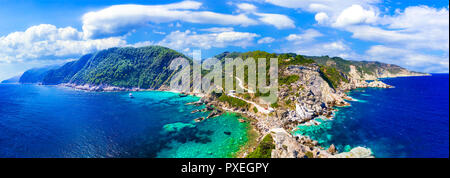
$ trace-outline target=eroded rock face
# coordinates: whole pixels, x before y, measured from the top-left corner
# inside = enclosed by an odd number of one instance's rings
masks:
[[[358,74],[354,66],[348,77],[350,83],[342,83],[340,88],[336,90],[330,87],[328,84],[320,75],[318,66],[312,66],[308,67],[300,66],[290,66],[282,73],[285,75],[299,75],[299,80],[287,86],[281,86],[279,97],[285,101],[287,100],[293,103],[294,108],[288,108],[280,115],[282,121],[289,127],[283,127],[289,131],[297,124],[306,123],[319,116],[322,117],[329,116],[333,110],[332,106],[343,106],[350,105],[344,100],[352,100],[344,92],[348,90],[360,87],[391,87],[379,81],[366,82],[365,78]],[[269,129],[273,135],[276,147],[272,153],[273,157],[306,158],[311,158],[358,157],[373,157],[370,149],[360,147],[356,148],[349,152],[343,153],[339,153],[333,144],[326,150],[317,145],[317,141],[312,140],[306,136],[293,136],[285,130],[279,129]],[[294,123],[289,125],[285,123]]]
[[[345,92],[351,89],[362,87],[380,87],[384,88],[391,87],[380,81],[366,82],[373,76],[366,76],[358,72],[354,66],[351,66],[351,72],[346,76],[349,82],[347,83],[341,83],[340,87],[335,89],[330,87],[328,83],[321,77],[320,73],[319,66],[314,64],[307,66],[290,66],[282,71],[284,76],[296,75],[300,78],[292,83],[282,85],[279,89],[279,102],[282,106],[275,109],[275,113],[265,114],[250,112],[241,108],[231,108],[227,104],[221,103],[211,99],[213,103],[223,110],[241,113],[258,121],[254,124],[255,128],[263,135],[272,134],[275,144],[275,148],[272,152],[272,158],[324,158],[347,157],[355,158],[362,157],[373,157],[372,153],[369,148],[357,147],[346,153],[339,153],[335,146],[331,145],[327,150],[318,145],[317,141],[312,140],[306,136],[294,136],[289,132],[299,124],[307,123],[317,117],[331,118],[333,110],[333,106],[343,106],[350,105],[344,100],[351,100],[352,98],[348,97]]]
[[[306,137],[295,137],[290,134],[285,130],[282,128],[274,128],[276,129],[271,129],[270,132],[271,133],[275,143],[275,149],[272,150],[272,158],[301,158],[305,157],[306,153],[309,152],[314,153],[312,154],[316,156],[317,152],[320,152],[320,149],[314,146],[313,141],[312,141]],[[307,146],[306,142],[308,142],[310,146]]]
[[[326,150],[319,146],[317,142],[312,140],[306,136],[293,136],[286,131],[285,129],[281,128],[275,128],[270,130],[270,133],[274,139],[275,149],[272,150],[272,158],[374,158],[372,151],[370,149],[362,147],[358,147],[354,148],[348,152],[338,153],[334,145],[332,145]]]
[[[328,83],[320,76],[318,65],[312,65],[308,67],[302,66],[290,66],[284,71],[284,75],[295,75],[299,76],[299,80],[287,86],[280,86],[280,98],[286,98],[292,102],[295,109],[289,109],[282,115],[289,121],[300,122],[300,123],[308,121],[317,116],[326,114],[332,111],[331,106],[344,106],[349,104],[343,99],[346,97],[345,93],[339,92],[330,87]],[[291,93],[295,90],[295,94]]]

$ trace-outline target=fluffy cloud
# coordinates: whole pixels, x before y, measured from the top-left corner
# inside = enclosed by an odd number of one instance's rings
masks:
[[[241,4],[237,4],[238,9],[245,12],[251,12],[256,11],[257,7],[252,4],[246,3],[239,3]]]
[[[377,6],[382,1],[376,0],[366,0],[360,1],[352,0],[340,1],[318,0],[260,0],[278,6],[297,9],[315,14],[315,19],[318,24],[350,32],[353,39],[363,40],[375,43],[375,45],[370,47],[364,54],[356,54],[349,51],[351,59],[360,60],[376,60],[401,65],[413,70],[423,71],[428,72],[432,71],[443,72],[448,71],[449,51],[449,7],[435,8],[427,6],[411,6],[404,9],[396,9],[394,14],[383,14]],[[301,39],[300,35],[292,34],[287,39],[296,40]],[[315,52],[315,50],[309,49],[307,45],[302,52]],[[320,47],[326,47],[322,44],[311,44],[311,46]],[[328,55],[336,54],[334,51]],[[339,45],[335,45],[337,51]]]
[[[297,34],[290,34],[287,38],[286,36],[286,40],[291,41],[297,44],[301,43],[310,42],[319,37],[323,36],[323,34],[316,30],[312,29],[309,29],[304,32],[305,33]]]
[[[346,44],[342,41],[334,41],[330,42],[324,42],[320,43],[314,42],[310,42],[298,44],[291,44],[287,46],[290,46],[280,50],[282,51],[280,52],[293,52],[298,54],[316,56],[322,56],[326,55],[333,56],[338,56],[344,58],[348,58],[352,57],[356,55],[347,44]]]
[[[271,43],[275,41],[275,39],[271,37],[265,37],[260,39],[256,42],[259,44],[264,44]]]
[[[87,38],[98,38],[112,36],[119,36],[127,34],[133,29],[147,25],[150,23],[163,23],[177,21],[182,21],[192,23],[226,25],[232,25],[247,26],[260,24],[260,23],[272,25],[279,29],[295,27],[294,22],[287,16],[279,14],[255,13],[259,18],[258,20],[250,19],[245,13],[236,15],[224,14],[207,11],[198,11],[202,4],[203,3],[192,1],[182,1],[184,2],[162,5],[135,5],[131,4],[127,5],[114,5],[101,10],[87,13],[82,17],[84,37]],[[256,6],[246,3],[242,3],[237,5],[241,11],[250,12],[256,11]]]
[[[319,12],[321,13],[317,13],[315,16],[315,20],[320,24],[322,24],[326,23],[326,22],[329,18],[327,14],[323,12]]]
[[[318,0],[260,0],[271,4],[283,7],[299,9],[307,12],[316,13],[315,19],[319,24],[323,24],[330,25],[335,23],[343,11],[355,5],[359,6],[363,8],[367,8],[371,11],[377,11],[377,9],[374,5],[378,4],[381,0],[346,0],[342,1]],[[354,8],[346,11],[354,10],[359,7]],[[363,16],[367,16],[364,13]],[[359,16],[361,14],[356,14]]]
[[[258,20],[263,23],[275,26],[278,29],[282,29],[295,28],[295,22],[287,16],[282,14],[262,13],[257,11],[257,7],[255,5],[247,3],[240,3],[236,5],[238,9],[237,13],[238,12],[243,12],[247,14],[250,14],[255,15],[259,17]]]
[[[221,32],[225,32],[234,31],[234,28],[230,27],[211,27],[213,28],[200,29],[200,31],[215,32],[213,33]]]
[[[367,10],[362,7],[363,6],[357,5],[353,5],[342,11],[342,12],[337,18],[335,23],[332,25],[338,27],[343,27],[345,26],[366,23],[368,24],[373,23],[377,20],[377,15],[374,10]]]
[[[367,59],[374,60],[389,63],[401,65],[405,67],[420,71],[429,72],[444,72],[449,73],[449,59],[448,61],[449,56],[442,56],[426,54],[421,53],[414,50],[403,49],[397,48],[392,48],[385,46],[381,45],[377,45],[371,47],[367,52]]]
[[[163,40],[158,43],[160,45],[179,50],[187,51],[191,48],[209,49],[214,47],[219,48],[230,46],[235,46],[244,47],[244,48],[253,44],[254,38],[259,37],[259,35],[253,33],[229,31],[212,33],[196,34],[198,33],[188,30],[184,31],[175,31],[166,36]]]
[[[278,14],[260,13],[253,13],[256,15],[260,17],[259,20],[267,24],[273,25],[274,26],[279,29],[294,28],[295,28],[295,22],[285,15]]]
[[[117,46],[122,46],[127,43],[124,39],[117,37],[106,38],[102,39],[88,40],[83,39],[83,34],[72,27],[58,28],[56,26],[47,24],[40,24],[42,25],[33,26],[24,31],[15,32],[8,35],[0,37],[0,58],[0,62],[22,62],[28,60],[47,58],[58,58],[89,53],[94,51]]]
[[[182,2],[163,5],[138,5],[132,4],[111,6],[100,10],[87,13],[83,15],[82,19],[84,36],[86,39],[91,38],[100,38],[114,36],[120,36],[125,35],[135,29],[140,27],[147,26],[151,23],[165,23],[179,21],[191,23],[204,24],[227,25],[235,25],[244,27],[254,25],[265,24],[272,25],[279,29],[291,28],[295,27],[293,20],[286,16],[281,14],[257,13],[257,7],[248,3],[243,3],[237,4],[240,13],[234,15],[230,14],[225,14],[208,11],[200,11],[202,3],[194,1],[182,1]],[[250,14],[256,15],[259,19],[253,19],[247,16]]]
[[[425,6],[415,6],[406,8],[403,12],[398,10],[394,16],[385,16],[379,21],[386,27],[370,26],[365,25],[361,26],[349,27],[347,30],[353,33],[353,38],[382,43],[382,45],[375,45],[366,51],[369,59],[393,63],[406,66],[412,69],[427,72],[448,72],[449,50],[449,12],[447,8],[438,9]]]
[[[333,56],[337,56],[345,58],[352,57],[356,56],[356,55],[347,44],[343,41],[336,41],[320,42],[317,38],[324,36],[323,34],[318,31],[314,29],[308,29],[298,34],[291,34],[285,38],[288,42],[279,52],[291,52],[304,55],[324,56],[325,55]]]
[[[94,38],[108,36],[114,36],[123,35],[135,28],[147,25],[149,23],[162,23],[176,21],[182,21],[192,23],[198,23],[226,25],[237,25],[246,26],[258,24],[258,22],[249,18],[244,14],[233,15],[204,11],[193,11],[199,9],[202,4],[194,1],[182,1],[184,2],[162,5],[114,5],[98,11],[88,13],[82,16],[83,25],[83,29],[86,38]]]

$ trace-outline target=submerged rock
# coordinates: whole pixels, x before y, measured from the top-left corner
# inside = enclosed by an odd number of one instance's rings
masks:
[[[202,117],[200,117],[193,120],[196,122],[200,122],[204,120],[206,118]]]
[[[163,126],[163,131],[168,132],[178,132],[182,130],[184,128],[192,128],[196,127],[195,125],[187,123],[177,122],[175,123],[167,124]]]

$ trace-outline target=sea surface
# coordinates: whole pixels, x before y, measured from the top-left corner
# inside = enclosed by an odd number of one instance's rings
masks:
[[[317,126],[299,126],[295,134],[301,134],[308,135],[317,140],[322,146],[327,147],[331,144],[335,144],[339,151],[347,151],[352,148],[358,146],[362,146],[370,148],[374,153],[374,157],[393,158],[449,158],[449,74],[433,74],[433,76],[417,77],[402,77],[398,78],[380,79],[386,83],[396,87],[389,89],[370,88],[353,90],[348,94],[357,101],[348,101],[352,106],[336,108],[338,109],[333,120],[317,120],[322,123]]]
[[[134,98],[130,98],[127,92],[88,92],[53,86],[26,85],[12,84],[0,84],[0,157],[50,158],[57,157],[67,158],[112,157],[162,157],[166,158],[177,157],[201,158],[218,157],[232,157],[249,139],[248,131],[249,125],[238,121],[239,116],[229,113],[197,123],[192,120],[198,117],[205,117],[209,113],[200,113],[190,114],[192,110],[205,108],[202,106],[184,105],[188,102],[199,101],[197,96],[180,97],[176,93],[154,91],[146,92],[133,92]]]

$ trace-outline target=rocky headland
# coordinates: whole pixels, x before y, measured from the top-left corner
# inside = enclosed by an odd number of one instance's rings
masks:
[[[264,135],[271,134],[274,141],[274,148],[271,155],[272,158],[369,158],[374,157],[370,148],[356,147],[347,152],[342,152],[338,150],[332,145],[328,148],[321,147],[317,141],[311,139],[310,137],[302,135],[293,135],[293,130],[300,124],[308,125],[321,124],[313,119],[318,117],[332,119],[336,107],[347,106],[351,105],[345,100],[353,100],[346,93],[352,89],[372,87],[381,88],[390,88],[395,87],[386,84],[378,80],[377,76],[358,73],[355,66],[350,66],[351,72],[348,74],[341,74],[347,79],[340,82],[338,87],[333,87],[324,77],[320,66],[316,64],[310,64],[306,65],[290,65],[280,70],[279,77],[294,76],[299,76],[296,80],[290,83],[280,84],[279,89],[277,106],[274,107],[274,111],[269,114],[258,112],[254,104],[264,105],[263,102],[258,102],[258,99],[251,96],[249,100],[256,102],[246,108],[238,107],[234,107],[228,103],[218,101],[216,96],[206,95],[201,101],[212,104],[226,111],[235,112],[251,118],[255,121],[253,124],[255,128],[260,134],[259,141]],[[390,74],[381,76],[398,77],[408,76],[407,72],[398,75]],[[240,155],[244,157],[253,150],[249,149],[246,154]],[[415,73],[411,73],[410,76],[415,76],[420,74]]]

